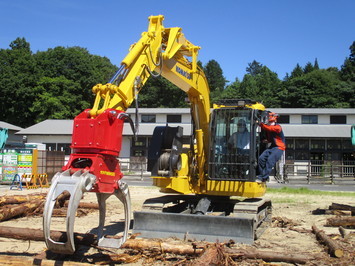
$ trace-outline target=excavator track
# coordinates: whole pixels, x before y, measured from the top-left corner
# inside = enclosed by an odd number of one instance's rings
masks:
[[[271,200],[258,198],[241,200],[233,199],[226,197],[208,197],[188,195],[168,195],[146,200],[143,205],[142,211],[134,212],[134,220],[133,233],[140,233],[140,237],[149,238],[160,238],[175,237],[186,240],[202,240],[212,242],[218,241],[225,242],[231,240],[238,243],[252,244],[262,233],[268,226],[271,222]]]

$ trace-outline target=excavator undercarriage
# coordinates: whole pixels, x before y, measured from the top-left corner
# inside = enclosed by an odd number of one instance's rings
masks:
[[[133,233],[140,233],[140,237],[151,238],[157,238],[176,237],[186,240],[198,240],[227,242],[231,240],[239,243],[252,244],[262,233],[267,228],[271,221],[271,201],[266,199],[257,198],[241,200],[225,197],[216,197],[188,195],[167,195],[160,197],[146,200],[143,205],[142,211],[138,212],[134,212],[134,222]]]

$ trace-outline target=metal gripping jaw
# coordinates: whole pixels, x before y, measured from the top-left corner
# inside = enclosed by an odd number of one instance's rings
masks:
[[[57,173],[53,178],[51,187],[47,196],[43,214],[43,223],[45,242],[49,250],[50,250],[56,253],[71,254],[75,253],[74,232],[74,222],[77,209],[83,193],[92,190],[93,186],[95,185],[96,179],[95,175],[80,170],[71,175],[70,173],[70,169],[69,169],[61,173]],[[125,182],[118,180],[118,188],[112,193],[96,193],[99,205],[98,245],[104,247],[118,248],[126,241],[128,234],[130,222],[130,215],[131,211],[130,202],[130,196],[128,186]],[[114,195],[123,203],[125,216],[125,222],[123,234],[123,237],[119,239],[113,238],[108,238],[104,237],[104,227],[106,212],[106,200],[112,195]],[[52,239],[50,233],[51,220],[54,206],[59,195],[65,191],[67,191],[71,194],[66,217],[66,230],[67,238],[66,242],[60,242]]]

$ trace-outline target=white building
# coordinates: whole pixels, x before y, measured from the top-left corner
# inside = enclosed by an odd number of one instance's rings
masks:
[[[355,124],[355,109],[331,109],[311,108],[307,109],[297,108],[276,108],[270,110],[281,115],[279,121],[283,128],[287,143],[286,160],[290,162],[308,160],[315,160],[324,161],[329,160],[344,161],[355,160],[353,153],[354,149],[351,145],[350,132],[352,124]],[[123,133],[123,140],[120,158],[139,157],[143,157],[147,156],[148,146],[155,127],[167,125],[174,126],[182,126],[184,131],[185,143],[189,143],[189,137],[191,134],[191,117],[189,108],[140,108],[138,117],[139,121],[138,139],[134,142],[133,133],[129,124],[125,122]],[[15,134],[19,135],[26,136],[27,142],[36,143],[45,143],[48,150],[62,150],[69,156],[73,122],[73,120],[47,120],[21,130]],[[135,109],[131,108],[126,111],[135,122]]]

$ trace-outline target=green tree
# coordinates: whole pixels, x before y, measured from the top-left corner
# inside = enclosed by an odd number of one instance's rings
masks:
[[[32,88],[36,85],[36,81],[38,78],[38,71],[35,60],[33,58],[29,43],[23,38],[18,38],[10,44],[10,49],[0,49],[0,88],[1,92],[0,97],[1,104],[0,111],[0,120],[19,126],[25,127],[33,124],[34,118],[29,109],[36,96]]]
[[[246,98],[256,100],[264,103],[268,108],[275,107],[280,107],[280,102],[279,95],[282,89],[281,82],[278,77],[276,73],[271,71],[270,69],[263,65],[260,70],[256,71],[259,73],[254,75],[250,74],[246,74],[243,79],[240,85],[239,90],[239,94],[241,98]]]
[[[255,76],[259,74],[261,74],[263,66],[263,65],[258,62],[255,60],[254,59],[252,63],[248,63],[248,67],[246,69],[247,74],[250,74],[251,76]]]
[[[138,98],[138,106],[148,108],[171,108],[188,107],[186,100],[187,94],[179,88],[163,77],[160,76],[156,78],[152,77],[149,78],[139,93]],[[135,106],[135,104],[132,105]]]
[[[79,84],[76,91],[72,91],[73,95],[72,97],[75,97],[79,94],[85,96],[82,98],[92,104],[93,100],[92,87],[98,83],[106,83],[118,68],[111,64],[108,58],[91,55],[85,48],[75,47],[64,48],[59,46],[43,52],[38,52],[34,55],[38,66],[41,70],[41,76],[53,78],[62,76]]]
[[[355,40],[349,48],[350,50],[350,55],[349,57],[345,59],[344,63],[341,68],[341,76],[342,80],[350,82],[355,82]]]
[[[236,99],[241,98],[240,93],[240,86],[241,82],[240,82],[237,77],[236,80],[232,83],[226,87],[220,95],[220,97],[215,100],[222,99]]]
[[[63,76],[53,78],[43,77],[40,79],[37,85],[33,90],[35,91],[37,96],[30,109],[36,116],[35,122],[37,123],[46,119],[64,119],[73,118],[82,111],[90,106],[88,102],[83,99],[84,95],[75,93],[81,89],[80,85],[78,82],[68,79]]]
[[[283,107],[300,108],[328,108],[351,107],[352,104],[345,98],[350,92],[346,84],[340,80],[338,71],[332,69],[326,70],[322,69],[318,70],[314,70],[300,77],[293,78],[288,81],[286,87],[287,91],[287,95],[284,95]]]
[[[303,69],[302,69],[298,63],[297,64],[296,66],[291,73],[290,78],[293,79],[291,78],[301,77],[304,73]]]
[[[312,63],[308,62],[305,66],[304,68],[304,72],[303,70],[304,74],[305,74],[309,73],[315,70],[314,65],[313,67]]]
[[[210,60],[204,67],[203,69],[209,84],[211,102],[215,101],[219,98],[225,87],[227,82],[223,74],[222,68],[220,66],[218,62],[214,60]]]
[[[320,69],[319,66],[317,58],[315,59],[314,68],[315,70],[319,70]]]
[[[208,81],[211,92],[216,91],[220,91],[220,93],[224,89],[226,84],[226,80],[223,74],[222,68],[220,66],[218,62],[214,60],[210,60],[205,66],[203,69],[204,69],[205,74]]]

